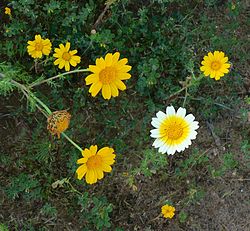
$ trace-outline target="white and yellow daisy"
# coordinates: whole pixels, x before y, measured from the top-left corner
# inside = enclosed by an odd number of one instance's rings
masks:
[[[179,152],[184,151],[184,149],[191,145],[191,140],[195,139],[197,134],[195,130],[199,128],[198,122],[193,120],[196,118],[191,114],[186,115],[186,109],[180,107],[176,112],[173,106],[168,106],[166,109],[166,113],[159,111],[154,119],[153,117],[151,124],[156,128],[150,131],[151,137],[156,138],[153,144],[154,148],[159,148],[159,152],[163,154],[167,152],[168,155],[173,155],[176,151]]]

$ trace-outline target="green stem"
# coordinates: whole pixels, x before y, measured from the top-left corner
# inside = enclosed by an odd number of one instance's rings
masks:
[[[72,140],[63,132],[61,133],[62,135],[63,136],[74,146],[81,152],[83,151],[81,147],[78,145]]]
[[[38,98],[25,86],[13,80],[11,80],[12,83],[22,91],[27,98],[32,97],[38,104],[42,106],[42,107],[50,116],[52,113],[52,112],[45,103],[44,103]],[[80,146],[78,145],[64,133],[61,133],[62,135],[63,136],[74,146],[81,152],[82,152],[82,150]],[[36,103],[36,105],[40,111],[41,109]],[[47,117],[46,114],[45,116]]]
[[[36,97],[33,93],[29,92],[32,98],[38,102],[45,110],[49,115],[53,113],[52,112],[48,107],[47,105],[43,103],[40,99]]]
[[[28,88],[33,88],[31,87],[37,86],[44,83],[48,82],[61,77],[65,75],[76,73],[84,72],[88,72],[90,70],[86,69],[78,69],[80,70],[75,70],[63,73],[52,77],[41,81],[40,82],[36,82],[32,84],[29,85]]]
[[[79,191],[78,191],[69,181],[67,182],[70,187],[72,192],[75,192],[80,195],[83,196],[83,194]]]

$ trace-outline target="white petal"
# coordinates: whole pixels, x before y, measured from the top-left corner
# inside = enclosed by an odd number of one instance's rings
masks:
[[[176,114],[175,113],[175,110],[173,106],[168,106],[166,109],[167,116],[172,115]]]
[[[189,124],[193,122],[195,118],[192,114],[188,114],[185,118],[185,119]]]
[[[176,151],[176,150],[175,146],[170,146],[168,150],[167,151],[168,155],[173,155]]]
[[[198,126],[199,122],[195,121],[191,123],[193,124],[189,125],[191,126],[191,129],[195,130],[199,128],[199,124]]]
[[[159,111],[158,113],[157,111],[156,117],[157,115],[158,119],[162,120],[161,121],[165,119],[167,116],[166,114],[161,111]]]
[[[189,139],[196,139],[197,133],[196,131],[191,131],[191,133],[189,137]]]
[[[181,152],[182,150],[182,146],[181,145],[177,145],[176,150],[178,151],[176,152]]]
[[[152,146],[154,146],[156,148],[160,147],[164,145],[164,142],[159,139],[157,139],[153,142]]]
[[[157,118],[152,118],[152,119],[151,123],[153,127],[158,128],[160,127],[161,121]]]
[[[186,109],[181,107],[177,110],[177,115],[182,117],[185,118],[186,113]]]
[[[159,129],[154,129],[150,131],[151,133],[151,135],[150,136],[154,138],[159,138],[160,136],[160,134]]]
[[[164,145],[160,147],[159,150],[160,153],[165,154],[167,151],[168,147]]]

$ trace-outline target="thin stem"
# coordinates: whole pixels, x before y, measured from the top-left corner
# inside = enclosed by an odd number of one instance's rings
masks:
[[[68,182],[68,184],[71,188],[72,192],[75,192],[80,195],[83,196],[83,194],[79,191],[68,181],[67,184]]]
[[[186,86],[185,91],[185,95],[183,103],[183,109],[185,106],[188,93],[188,88]]]
[[[75,70],[63,73],[52,77],[41,81],[40,82],[36,82],[34,83],[29,85],[28,88],[33,88],[31,87],[37,86],[39,85],[50,81],[61,77],[65,75],[76,73],[84,72],[88,72],[90,70],[86,69],[78,69],[80,70]]]
[[[44,108],[49,115],[52,114],[52,111],[48,108],[46,104],[43,103],[40,99],[36,97],[33,93],[29,92],[33,98],[34,99]]]
[[[30,96],[31,97],[38,103],[37,105],[36,103],[36,107],[47,117],[48,117],[38,105],[39,103],[42,107],[43,108],[44,108],[48,115],[52,114],[51,110],[48,107],[45,103],[44,103],[38,98],[28,89],[23,85],[13,80],[11,80],[12,83],[21,90],[28,100]],[[80,146],[78,145],[64,133],[61,133],[62,135],[63,136],[74,146],[81,152],[82,152],[82,150]]]
[[[74,146],[81,152],[83,151],[81,147],[78,145],[72,140],[63,132],[61,133],[62,135],[63,136]]]

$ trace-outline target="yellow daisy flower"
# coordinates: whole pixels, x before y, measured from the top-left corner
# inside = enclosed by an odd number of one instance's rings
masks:
[[[224,52],[216,51],[212,54],[210,51],[207,56],[204,56],[204,58],[202,62],[201,61],[202,66],[200,68],[201,71],[203,71],[205,76],[210,76],[211,78],[215,78],[215,80],[218,80],[226,74],[229,73],[230,64],[228,62],[228,57],[225,56]]]
[[[74,67],[76,67],[79,62],[80,64],[81,59],[80,56],[75,55],[77,52],[77,50],[74,50],[70,51],[70,44],[68,41],[65,46],[62,44],[59,45],[59,48],[56,48],[53,56],[56,58],[58,58],[54,61],[54,65],[59,65],[59,69],[63,69],[61,68],[65,67],[65,70],[68,71],[70,70],[70,65]]]
[[[122,58],[124,59],[119,60],[120,55],[119,51],[114,54],[108,53],[103,60],[103,58],[96,58],[96,65],[89,65],[89,71],[94,72],[85,78],[85,80],[87,85],[92,84],[89,91],[94,98],[102,88],[102,95],[104,99],[110,99],[112,95],[112,97],[117,97],[119,93],[118,89],[122,91],[126,89],[126,85],[121,80],[126,80],[131,78],[131,75],[127,72],[131,70],[131,66],[126,65],[128,61],[127,58]]]
[[[42,40],[41,35],[35,35],[35,40],[33,41],[28,41],[29,46],[28,44],[27,48],[29,55],[33,58],[42,58],[42,55],[49,55],[50,51],[51,51],[51,47],[52,45],[49,39],[43,39]]]
[[[197,121],[194,121],[195,117],[191,114],[186,115],[186,109],[180,107],[176,113],[173,106],[166,107],[166,113],[159,111],[154,119],[153,117],[151,124],[156,128],[150,131],[151,137],[156,138],[153,144],[154,148],[159,148],[159,152],[163,154],[167,152],[168,155],[173,155],[176,151],[179,152],[184,151],[184,149],[191,145],[191,140],[195,139],[197,134],[195,130],[199,128]]]
[[[165,205],[161,207],[162,214],[164,217],[165,218],[171,218],[169,219],[173,218],[174,214],[175,216],[175,208],[173,206],[167,205]]]
[[[104,147],[97,152],[97,145],[91,145],[90,149],[85,148],[82,152],[83,158],[78,159],[77,164],[82,164],[76,171],[78,179],[80,180],[85,176],[86,181],[88,184],[92,184],[103,178],[104,176],[103,172],[111,172],[112,168],[111,169],[111,165],[116,161],[114,160],[116,155],[113,153],[114,151],[113,149],[108,147]]]
[[[65,131],[68,127],[70,122],[71,115],[65,110],[60,110],[62,111],[56,111],[54,112],[48,117],[47,122],[47,128],[53,136],[54,135],[56,134],[60,139],[60,134]]]
[[[11,16],[11,9],[9,7],[5,7],[5,14]]]

